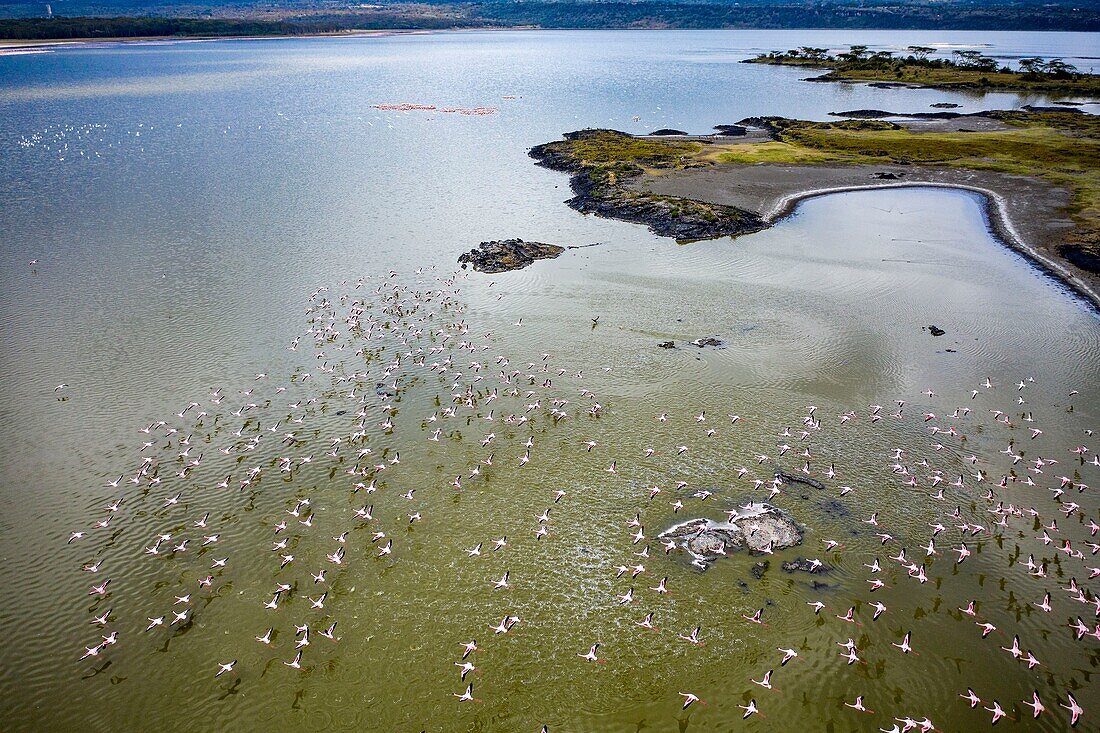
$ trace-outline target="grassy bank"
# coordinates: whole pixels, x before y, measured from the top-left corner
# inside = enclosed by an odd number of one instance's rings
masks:
[[[852,81],[907,84],[942,89],[977,89],[1037,93],[1060,97],[1082,96],[1100,98],[1100,75],[1083,73],[1058,59],[1024,59],[1020,70],[1000,66],[992,59],[973,52],[956,52],[956,58],[929,58],[930,48],[915,46],[912,54],[899,57],[887,52],[870,53],[863,46],[854,46],[848,53],[827,56],[823,49],[805,47],[784,52],[764,54],[746,61],[752,63],[804,67],[811,69],[829,69],[825,75],[814,77],[814,81]]]
[[[1073,200],[1069,212],[1077,227],[1068,237],[1066,244],[1100,259],[1100,117],[1077,113],[1043,112],[995,112],[990,115],[1011,126],[1009,130],[988,132],[921,132],[882,121],[809,122],[776,118],[758,120],[777,138],[774,142],[736,146],[717,146],[699,154],[702,158],[722,163],[751,164],[761,162],[797,164],[830,163],[868,164],[881,163],[902,163],[987,170],[1042,178],[1070,190]]]

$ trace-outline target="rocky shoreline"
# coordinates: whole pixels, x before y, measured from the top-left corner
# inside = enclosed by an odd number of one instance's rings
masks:
[[[570,174],[570,186],[574,196],[565,203],[581,213],[646,225],[654,234],[675,238],[680,243],[757,232],[770,226],[756,213],[732,206],[654,194],[634,188],[629,184],[645,175],[642,167],[631,165],[601,166],[576,158],[568,147],[559,141],[533,147],[528,153],[540,166]],[[583,130],[563,135],[565,142],[614,137],[632,138],[625,133],[608,130]]]

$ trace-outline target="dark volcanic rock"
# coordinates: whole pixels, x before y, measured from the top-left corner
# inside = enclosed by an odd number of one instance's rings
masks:
[[[888,111],[873,109],[860,109],[841,112],[834,112],[828,113],[832,116],[865,119],[877,119],[896,116],[896,114]]]
[[[658,344],[658,348],[667,349],[675,349],[675,342],[670,340],[671,341],[659,342]]]
[[[775,472],[775,478],[782,483],[799,483],[807,485],[819,490],[827,488],[821,482],[807,476],[803,476],[796,474],[791,474],[777,468]]]
[[[612,179],[603,167],[590,164],[573,156],[570,146],[559,143],[548,143],[533,147],[528,153],[541,166],[571,174],[570,186],[574,196],[566,202],[572,208],[582,213],[647,225],[655,234],[674,238],[682,242],[745,234],[764,230],[768,225],[759,214],[729,206],[702,203],[694,200],[654,195],[631,188],[626,181],[641,176],[642,168],[621,165]],[[612,135],[631,137],[625,133],[606,130],[584,130],[564,134],[566,143]]]
[[[944,335],[946,331],[934,325],[930,325],[927,327],[932,336],[936,337]]]
[[[1082,110],[1066,106],[1051,106],[1029,105],[1023,105],[1022,110],[1030,112],[1067,112],[1082,113]]]
[[[564,252],[564,248],[556,245],[525,241],[520,238],[482,242],[479,247],[461,255],[458,259],[464,269],[468,264],[479,272],[496,273],[519,269],[525,267],[538,259],[554,258]]]
[[[647,225],[656,235],[671,237],[681,241],[691,241],[759,231],[767,227],[759,215],[728,206],[712,205],[697,210],[692,201],[648,195],[628,190],[621,186],[611,187],[599,186],[585,174],[572,176],[571,187],[576,195],[565,203],[582,213]]]
[[[956,103],[944,102],[930,104],[930,107],[934,108],[943,109],[954,109],[962,106]]]
[[[718,135],[727,137],[742,136],[747,135],[747,128],[741,125],[725,124],[721,125],[717,125],[713,128],[717,131]]]
[[[903,113],[874,109],[862,109],[842,112],[830,112],[830,116],[858,119],[879,119],[890,117],[930,120],[947,120],[968,117],[991,117],[988,112],[979,112],[970,114],[950,111]]]
[[[1062,255],[1073,264],[1089,272],[1100,273],[1100,257],[1093,253],[1087,251],[1078,246],[1072,245],[1062,247],[1059,251]]]
[[[651,136],[685,136],[689,134],[687,132],[669,128],[664,128],[657,130],[650,133]]]
[[[885,180],[896,180],[901,178],[901,175],[891,172],[877,172],[872,175],[872,178],[876,179]]]

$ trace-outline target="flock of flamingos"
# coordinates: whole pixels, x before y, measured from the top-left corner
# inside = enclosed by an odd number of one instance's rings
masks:
[[[484,287],[482,276],[390,272],[315,290],[308,297],[306,329],[287,346],[314,365],[285,375],[256,373],[243,388],[216,390],[141,428],[131,462],[106,481],[102,513],[71,532],[68,550],[89,581],[88,642],[73,656],[90,665],[187,624],[202,598],[212,598],[232,574],[237,553],[267,554],[272,580],[268,593],[252,600],[269,614],[270,624],[250,631],[251,643],[270,650],[291,675],[308,667],[319,645],[340,644],[340,616],[349,603],[328,594],[334,580],[362,563],[401,557],[403,529],[424,520],[427,496],[470,491],[496,472],[522,472],[529,463],[572,460],[539,444],[557,426],[585,421],[586,435],[574,445],[578,456],[605,455],[604,481],[630,481],[635,466],[677,459],[749,422],[719,403],[652,415],[653,424],[677,423],[678,441],[628,453],[616,449],[612,401],[591,387],[599,381],[545,352],[523,359],[501,353],[498,336],[470,323],[461,288]],[[683,548],[658,536],[669,515],[722,517],[746,491],[756,500],[782,504],[796,487],[773,469],[782,460],[791,472],[830,483],[825,490],[851,507],[861,548],[846,549],[845,538],[808,539],[801,551],[812,554],[810,573],[841,565],[862,576],[845,601],[815,599],[805,609],[836,631],[832,648],[781,647],[746,685],[743,718],[766,716],[785,666],[806,655],[838,655],[846,669],[886,655],[913,659],[926,640],[899,615],[904,632],[868,648],[864,628],[891,623],[893,611],[877,592],[892,583],[916,597],[926,592],[935,571],[976,562],[975,553],[1000,553],[1045,590],[1022,589],[1028,610],[1048,617],[1051,633],[1072,638],[1080,660],[1050,660],[1036,654],[1035,629],[1014,628],[982,612],[985,590],[973,585],[970,601],[953,611],[1008,664],[1035,670],[1035,692],[1025,699],[992,699],[977,682],[943,704],[985,709],[988,723],[1056,717],[1060,728],[1090,723],[1088,686],[1074,675],[1100,647],[1100,612],[1097,505],[1089,486],[1100,474],[1091,430],[1080,429],[1072,445],[1053,443],[1051,422],[1076,420],[1076,414],[1029,401],[1039,382],[1025,375],[1012,384],[987,379],[943,395],[935,391],[831,415],[811,405],[797,418],[776,420],[768,443],[732,462],[745,487],[727,495],[680,480],[638,487],[636,504],[623,507],[621,562],[606,569],[619,583],[614,602],[633,614],[638,633],[661,633],[653,603],[666,602],[681,573],[699,572],[683,561]],[[819,446],[823,438],[855,425],[904,425],[925,435],[926,450],[895,448],[881,456],[884,469],[936,517],[918,532],[891,519],[892,507],[867,503],[857,476],[845,476]],[[244,546],[221,524],[226,508],[266,490],[288,492],[273,480],[292,478],[312,465],[331,469],[331,491],[287,493],[281,512],[268,518],[270,536],[264,547]],[[193,564],[166,608],[115,607],[118,588],[145,582],[116,572],[122,552],[151,563],[185,557]],[[499,635],[515,633],[526,620],[506,612],[454,643],[455,686],[433,704],[476,703],[473,674]],[[527,523],[468,547],[463,562],[555,541],[555,514],[576,495],[564,485],[531,488],[545,493],[545,510]],[[895,701],[856,694],[837,708],[887,733],[936,730],[936,710],[904,713]],[[429,484],[402,484],[402,469],[423,449],[441,450],[459,429],[477,459]],[[159,525],[131,543],[104,541],[139,512]],[[607,644],[596,639],[574,651],[573,664],[616,664]],[[211,662],[210,679],[247,677],[251,671],[230,655]],[[508,569],[485,578],[484,591],[506,597],[518,574]],[[702,646],[706,627],[670,630],[684,643]],[[679,704],[685,709],[710,703],[699,690],[682,690]],[[743,615],[746,625],[767,624],[769,610]],[[499,329],[522,334],[522,318]],[[325,552],[310,553],[305,542],[311,537]],[[958,572],[952,582],[974,582]]]

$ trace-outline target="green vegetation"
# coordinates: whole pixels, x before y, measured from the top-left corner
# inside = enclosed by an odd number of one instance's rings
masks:
[[[703,157],[714,162],[748,164],[763,162],[797,164],[831,163],[854,164],[898,163],[965,168],[1039,177],[1066,188],[1072,195],[1071,215],[1078,227],[1066,240],[1090,255],[1100,257],[1100,117],[1080,113],[1060,112],[994,112],[989,115],[1011,126],[1008,130],[981,132],[916,132],[892,123],[876,121],[811,122],[770,117],[759,121],[771,130],[777,141],[754,144],[714,146]]]
[[[612,131],[600,130],[560,144],[568,146],[568,153],[575,162],[586,169],[591,180],[603,184],[615,184],[646,172],[655,172],[659,170],[680,169],[688,165],[703,149],[702,143],[690,143],[639,138]]]
[[[938,88],[968,88],[1045,93],[1057,96],[1076,95],[1100,97],[1100,75],[1082,73],[1060,59],[1029,58],[1021,60],[1019,71],[998,65],[996,61],[975,51],[955,51],[952,58],[931,58],[934,48],[918,46],[908,47],[909,55],[898,58],[888,51],[869,52],[866,46],[851,46],[849,51],[832,56],[822,48],[806,47],[764,54],[746,62],[753,63],[824,68],[831,70],[815,80],[885,82],[910,84]]]
[[[275,19],[261,16],[252,18],[130,17],[65,17],[0,20],[0,38],[20,40],[44,40],[163,37],[229,37],[319,34],[369,30],[434,29],[453,28],[461,24],[453,18],[430,18],[399,12],[378,12],[355,14],[321,14]]]

